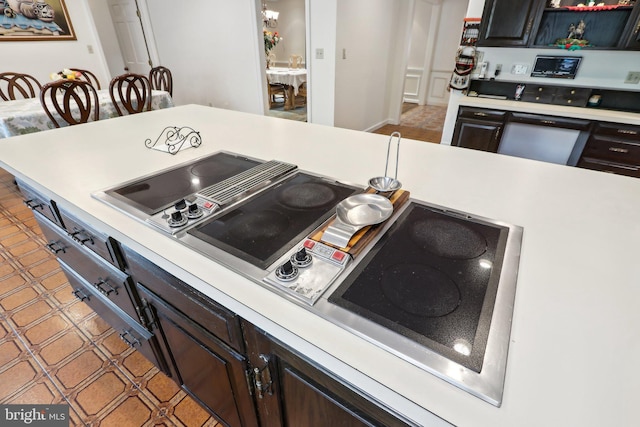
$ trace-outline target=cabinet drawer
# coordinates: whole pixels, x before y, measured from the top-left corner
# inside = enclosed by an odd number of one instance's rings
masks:
[[[50,200],[19,180],[16,181],[22,193],[25,198],[24,203],[35,212],[39,213],[55,224],[61,227],[64,226],[60,218],[58,210],[54,201]]]
[[[588,130],[591,122],[587,120],[575,119],[553,116],[548,116],[535,114],[521,113],[517,113],[513,112],[508,121],[541,126],[554,127],[569,129],[582,130]]]
[[[586,107],[589,97],[591,93],[591,89],[579,88],[567,88],[561,87],[557,89],[554,97],[552,103],[558,105],[563,105],[581,107]]]
[[[592,135],[587,142],[582,154],[583,157],[587,157],[612,161],[618,163],[633,165],[640,165],[640,141],[636,142],[632,142],[604,136]]]
[[[106,235],[98,232],[84,223],[72,216],[63,209],[59,209],[60,216],[69,235],[73,240],[91,250],[116,267],[123,270],[123,265],[117,249],[117,242]]]
[[[69,266],[63,262],[60,263],[61,268],[68,280],[73,290],[72,292],[75,297],[89,306],[116,331],[122,340],[131,347],[139,351],[153,363],[161,369],[167,370],[159,361],[154,350],[153,335],[137,323],[127,319],[119,310],[103,298],[81,277]]]
[[[479,108],[465,107],[459,107],[458,117],[470,118],[480,120],[486,120],[502,122],[506,115],[506,111],[492,110]]]
[[[129,273],[136,284],[140,284],[151,290],[189,318],[236,350],[242,351],[244,347],[239,318],[236,314],[228,310],[182,281],[159,267],[129,248],[122,246],[123,255]]]
[[[603,135],[614,136],[614,137],[631,141],[640,141],[640,126],[626,125],[622,124],[608,123],[599,123],[594,130],[594,134]]]
[[[591,158],[581,158],[577,165],[578,167],[583,168],[605,172],[633,177],[640,178],[640,166],[627,165],[614,163]]]
[[[36,214],[36,219],[40,225],[43,233],[47,240],[47,248],[61,260],[73,269],[98,292],[111,301],[133,319],[139,319],[130,295],[131,285],[127,274],[118,270],[78,244],[72,240],[60,230],[51,225],[40,216]]]
[[[522,95],[521,100],[525,102],[548,103],[552,103],[555,93],[555,88],[551,88],[542,86],[535,86],[527,85],[524,90]]]

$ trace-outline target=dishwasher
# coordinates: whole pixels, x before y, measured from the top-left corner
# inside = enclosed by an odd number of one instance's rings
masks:
[[[576,166],[589,134],[590,121],[586,120],[522,113],[511,113],[505,125],[504,131],[497,153],[502,154],[565,165]]]

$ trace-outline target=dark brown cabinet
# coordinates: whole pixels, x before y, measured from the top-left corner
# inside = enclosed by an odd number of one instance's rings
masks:
[[[324,427],[328,425],[344,427],[379,426],[407,426],[414,425],[376,405],[359,393],[294,353],[259,329],[246,321],[243,325],[249,358],[254,369],[256,388],[256,399],[261,425],[272,427]]]
[[[606,123],[600,123],[595,128],[588,140],[577,165],[578,167],[640,178],[640,126],[621,125]]]
[[[175,374],[174,379],[183,389],[198,401],[223,423],[231,427],[252,426],[258,425],[248,380],[249,367],[246,358],[240,353],[234,350],[211,333],[144,286],[138,283],[138,290],[145,306],[145,311],[150,317],[150,323],[162,338],[166,353],[172,362]]]
[[[148,329],[158,336],[164,357],[169,363],[170,375],[174,381],[195,399],[215,417],[229,427],[258,426],[249,380],[250,367],[244,353],[244,345],[238,316],[198,292],[180,280],[124,245],[122,249],[127,268],[135,284],[140,301],[140,312]]]
[[[527,47],[538,25],[546,0],[524,0],[520,1],[504,0],[486,0],[480,28],[480,36],[478,40],[478,46],[515,47]]]
[[[625,32],[623,48],[631,50],[640,50],[640,1],[634,9],[632,16]]]
[[[484,151],[497,152],[504,124],[506,112],[500,111],[466,107],[460,107],[458,117],[454,131],[452,145]]]
[[[121,263],[117,242],[108,236],[93,229],[58,207],[54,200],[50,200],[19,180],[18,184],[25,199],[25,204],[31,208],[44,236],[47,241],[46,248],[56,256],[64,273],[73,289],[72,293],[80,301],[88,305],[114,329],[125,343],[138,350],[162,371],[167,372],[167,367],[155,337],[139,323],[138,312],[136,307],[132,284],[128,275],[120,269]]]
[[[617,1],[610,0],[603,3],[611,8],[594,10],[587,8],[567,8],[563,6],[575,6],[576,2],[562,1],[560,8],[547,7],[548,0],[530,0],[518,2],[506,0],[486,0],[483,12],[478,43],[479,47],[555,47],[557,41],[569,36],[569,27],[582,21],[587,25],[584,39],[589,41],[588,49],[640,49],[640,2],[634,5],[618,5]]]

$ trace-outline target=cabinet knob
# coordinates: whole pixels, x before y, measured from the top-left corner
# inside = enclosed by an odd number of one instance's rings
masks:
[[[474,116],[483,117],[487,117],[488,115],[488,114],[481,112],[476,112],[475,111]]]

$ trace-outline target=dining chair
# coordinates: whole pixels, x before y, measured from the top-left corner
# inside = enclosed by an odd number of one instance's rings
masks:
[[[300,68],[302,64],[302,56],[294,54],[292,54],[289,59],[289,68],[294,69]]]
[[[61,79],[43,85],[40,94],[40,102],[48,117],[52,121],[56,128],[62,127],[65,123],[69,125],[75,125],[99,120],[99,106],[97,93],[94,87],[90,83],[79,80],[65,80]]]
[[[81,74],[80,80],[88,82],[94,86],[96,90],[100,90],[101,86],[98,79],[95,75],[95,74],[90,71],[81,69],[74,68],[70,68],[71,71],[77,72]]]
[[[127,114],[134,114],[151,110],[151,84],[148,78],[144,75],[132,73],[126,73],[112,79],[109,86],[110,95],[115,108],[119,116],[123,116]]]
[[[307,83],[305,82],[300,85],[298,89],[298,93],[295,97],[294,107],[305,106],[306,106],[307,102]]]
[[[149,75],[149,80],[151,84],[151,88],[154,90],[160,90],[167,91],[172,97],[172,90],[173,84],[171,71],[167,68],[162,66],[158,66],[151,69]]]
[[[22,99],[36,98],[41,88],[40,82],[32,76],[27,74],[10,72],[0,73],[0,99],[6,101]]]

